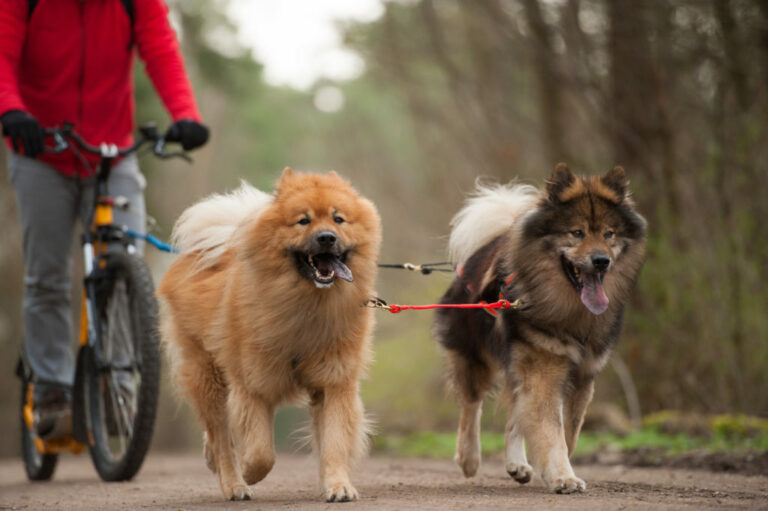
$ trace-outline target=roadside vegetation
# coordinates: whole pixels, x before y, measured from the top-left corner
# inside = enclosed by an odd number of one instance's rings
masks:
[[[701,416],[669,411],[664,411],[644,417],[643,426],[624,435],[609,432],[583,431],[573,456],[576,461],[621,463],[627,460],[621,454],[630,453],[641,456],[636,458],[649,464],[664,464],[665,460],[694,452],[701,454],[729,453],[744,458],[768,453],[768,420],[744,415],[729,415]],[[403,435],[381,435],[374,438],[374,452],[404,456],[439,458],[451,458],[455,451],[456,434],[423,432]],[[481,436],[484,456],[503,456],[504,444],[504,433],[484,432]]]

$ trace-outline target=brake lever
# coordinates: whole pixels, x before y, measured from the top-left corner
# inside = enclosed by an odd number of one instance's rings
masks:
[[[156,142],[153,151],[156,156],[165,159],[169,159],[177,157],[184,159],[188,163],[192,163],[192,159],[187,153],[183,151],[171,152],[165,152],[165,139],[161,137]]]
[[[62,134],[58,131],[55,132],[50,135],[53,137],[55,145],[54,147],[44,146],[44,150],[49,153],[58,154],[63,152],[70,146]]]

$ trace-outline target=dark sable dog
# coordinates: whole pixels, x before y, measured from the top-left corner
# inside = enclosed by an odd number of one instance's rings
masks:
[[[441,303],[456,303],[521,299],[521,307],[493,314],[480,310],[442,309],[436,316],[435,335],[446,350],[451,380],[461,406],[455,459],[467,477],[473,476],[480,465],[480,432],[481,402],[501,375],[503,381],[501,398],[510,407],[506,432],[506,470],[517,482],[527,483],[535,472],[559,494],[585,490],[585,483],[575,475],[568,459],[578,438],[586,408],[592,397],[594,378],[607,361],[620,333],[624,306],[644,260],[646,221],[634,210],[623,169],[618,166],[603,176],[577,177],[563,164],[558,165],[543,191],[523,184],[480,188],[455,217],[449,245],[452,258],[458,263],[459,273]],[[526,459],[526,444],[531,464]]]

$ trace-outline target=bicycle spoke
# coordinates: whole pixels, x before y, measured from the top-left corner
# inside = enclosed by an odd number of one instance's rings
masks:
[[[110,360],[114,362],[116,358],[123,359],[119,362],[126,361],[135,362],[135,355],[133,343],[133,327],[130,314],[131,310],[128,301],[128,293],[125,282],[121,278],[115,284],[111,300],[108,305],[107,318],[108,323],[107,328],[109,333],[107,343],[110,350]]]
[[[114,422],[121,449],[120,454],[126,452],[126,437],[129,442],[133,435],[133,414],[136,407],[134,402],[135,394],[127,385],[136,389],[136,376],[134,372],[136,367],[135,352],[133,343],[134,329],[126,282],[120,278],[115,281],[106,308],[102,331],[104,360],[109,371],[108,390],[112,410],[109,418]],[[131,403],[127,399],[125,394],[131,394]],[[126,368],[130,368],[131,372],[124,372]]]
[[[122,388],[121,384],[116,378],[114,373],[112,373],[112,379],[116,390],[112,393],[117,393],[117,407],[119,411],[118,423],[127,428],[127,435],[130,439],[133,435],[133,418],[130,413],[130,409],[125,405],[127,404],[125,398],[120,391]]]
[[[110,399],[112,407],[112,417],[116,424],[117,434],[121,447],[120,454],[124,453],[126,448],[125,443],[125,437],[120,418],[120,414],[118,410],[119,405],[118,404],[116,392],[113,385],[105,382],[111,397]],[[108,413],[106,409],[104,413]],[[105,430],[106,428],[106,424],[104,424]],[[111,372],[109,376],[112,376]]]

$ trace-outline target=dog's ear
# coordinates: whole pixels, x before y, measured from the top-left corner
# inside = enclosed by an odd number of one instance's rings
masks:
[[[559,202],[561,194],[572,185],[576,180],[576,176],[571,171],[566,164],[561,162],[557,164],[553,173],[547,182],[546,190],[551,202]]]
[[[616,166],[606,173],[601,179],[602,184],[614,192],[615,192],[618,198],[618,202],[620,202],[626,197],[627,189],[627,181],[624,169],[620,166]]]
[[[286,188],[288,182],[292,180],[296,174],[294,170],[290,167],[285,167],[281,175],[277,180],[275,188],[278,195]]]

